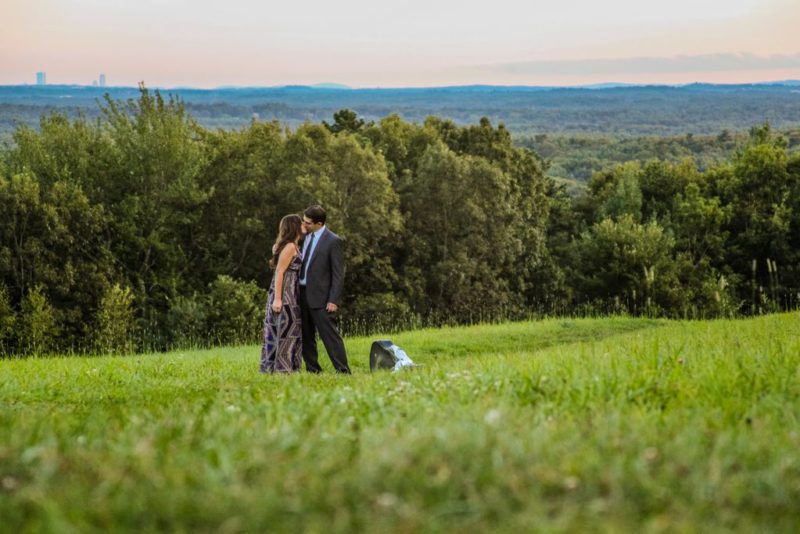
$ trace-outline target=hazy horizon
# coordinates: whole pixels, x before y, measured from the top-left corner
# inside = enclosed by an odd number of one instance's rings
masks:
[[[674,0],[669,3],[650,4],[633,0],[610,0],[601,4],[584,0],[564,0],[556,5],[541,1],[496,0],[489,9],[482,2],[446,0],[434,3],[421,0],[406,0],[383,6],[360,0],[343,0],[335,5],[317,0],[300,5],[269,5],[251,0],[231,0],[223,5],[207,0],[123,0],[113,3],[97,0],[6,0],[0,10],[0,85],[34,84],[37,71],[47,72],[47,84],[89,85],[105,72],[108,86],[135,86],[140,80],[153,87],[217,88],[222,87],[268,87],[333,83],[356,88],[391,88],[477,85],[524,86],[578,86],[604,83],[674,85],[693,83],[754,83],[800,79],[800,45],[794,35],[800,23],[800,3],[790,0]]]
[[[274,89],[302,87],[325,90],[368,90],[437,89],[480,87],[550,89],[590,88],[623,87],[683,87],[695,84],[716,85],[761,85],[800,84],[800,75],[797,79],[763,80],[751,82],[707,82],[665,83],[654,82],[648,83],[640,83],[620,82],[612,80],[602,82],[570,85],[565,84],[551,85],[511,84],[491,84],[469,83],[444,85],[396,86],[366,86],[358,87],[336,82],[319,82],[304,84],[257,85],[224,85],[203,87],[186,85],[151,85],[142,81],[148,89],[185,90],[203,90]],[[49,87],[81,87],[103,89],[137,89],[139,84],[109,84],[102,86],[90,83],[52,83],[48,81],[44,86]],[[44,87],[34,82],[10,83],[0,84],[0,87]]]

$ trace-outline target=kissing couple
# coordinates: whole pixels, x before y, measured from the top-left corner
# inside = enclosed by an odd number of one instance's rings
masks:
[[[344,265],[341,238],[326,227],[326,212],[322,206],[313,205],[304,210],[302,217],[293,213],[282,218],[269,266],[275,271],[269,289],[264,325],[264,336],[259,369],[263,373],[289,373],[301,370],[301,356],[307,372],[320,373],[323,369],[319,366],[316,338],[318,332],[335,370],[340,373],[350,374],[344,343],[337,324],[337,317],[343,285]]]

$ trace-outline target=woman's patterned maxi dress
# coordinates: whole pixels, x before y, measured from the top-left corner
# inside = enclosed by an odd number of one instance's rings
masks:
[[[287,372],[295,372],[301,369],[302,356],[301,351],[301,316],[299,300],[299,274],[302,263],[302,255],[298,253],[290,263],[284,275],[282,305],[282,312],[276,315],[272,309],[275,293],[275,276],[273,276],[269,291],[264,324],[264,339],[261,356],[260,369],[262,373]]]

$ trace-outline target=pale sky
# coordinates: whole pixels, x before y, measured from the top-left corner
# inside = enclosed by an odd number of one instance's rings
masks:
[[[150,87],[266,86],[331,82],[358,87],[393,87],[483,84],[512,85],[574,85],[604,82],[663,83],[715,82],[726,83],[800,79],[800,0],[395,0],[384,3],[373,0],[225,0],[0,0],[0,84],[34,83],[36,71],[46,71],[48,83],[90,84],[103,71],[110,85],[134,85],[142,80]]]

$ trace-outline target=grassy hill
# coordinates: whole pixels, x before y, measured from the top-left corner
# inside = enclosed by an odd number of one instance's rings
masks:
[[[125,357],[0,360],[0,523],[9,531],[289,531],[296,532],[539,531],[686,531],[755,530],[797,531],[800,518],[800,313],[744,320],[685,323],[624,318],[541,321],[402,333],[391,338],[424,368],[398,374],[368,372],[369,338],[347,339],[354,376],[319,375],[265,376],[257,374],[258,346]]]

